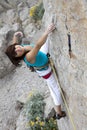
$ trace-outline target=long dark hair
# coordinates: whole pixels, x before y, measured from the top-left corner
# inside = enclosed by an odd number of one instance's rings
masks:
[[[23,60],[23,58],[25,55],[25,54],[20,57],[16,57],[17,53],[15,51],[15,45],[20,45],[18,44],[15,43],[15,44],[8,46],[5,52],[6,54],[14,65],[17,66],[18,66],[21,60]]]

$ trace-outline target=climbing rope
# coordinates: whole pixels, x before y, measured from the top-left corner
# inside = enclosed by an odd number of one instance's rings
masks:
[[[62,91],[62,89],[59,79],[58,75],[55,68],[54,63],[51,57],[49,57],[49,59],[50,65],[52,69],[54,74],[57,81],[57,85],[59,82],[59,85],[58,85],[63,99],[65,105],[69,116],[70,118],[71,124],[72,122],[73,130],[76,130],[76,127],[72,116],[68,107],[66,100]]]

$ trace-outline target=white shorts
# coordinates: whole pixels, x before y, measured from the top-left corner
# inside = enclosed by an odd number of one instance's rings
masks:
[[[61,99],[62,101],[61,96],[58,86],[57,81],[56,82],[55,77],[53,73],[52,73],[50,77],[44,80],[48,81],[47,82],[47,84],[49,88],[51,95],[53,99],[54,103],[56,106],[61,104]],[[51,69],[50,64],[47,70],[37,71],[39,70],[35,71],[40,75],[38,76],[44,76],[51,72]],[[48,47],[49,41],[47,38],[47,40],[43,46],[41,47],[40,51],[41,51],[46,54],[48,53],[48,49],[50,49]]]

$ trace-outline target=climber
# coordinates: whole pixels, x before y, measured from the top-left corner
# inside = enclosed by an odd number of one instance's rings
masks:
[[[11,61],[15,66],[18,66],[21,60],[24,60],[25,64],[28,66],[35,68],[35,72],[37,72],[39,76],[43,77],[47,82],[47,84],[48,86],[52,97],[55,105],[56,116],[54,117],[57,119],[59,119],[66,116],[65,112],[61,110],[61,95],[55,79],[54,76],[54,75],[49,64],[48,63],[48,58],[47,56],[49,43],[48,38],[49,34],[54,30],[55,30],[55,26],[53,23],[49,25],[43,34],[36,43],[35,45],[29,44],[28,45],[21,43],[23,44],[19,44],[18,40],[18,36],[19,37],[23,38],[23,34],[22,32],[18,32],[14,33],[13,40],[13,44],[7,47],[6,52],[7,55]]]

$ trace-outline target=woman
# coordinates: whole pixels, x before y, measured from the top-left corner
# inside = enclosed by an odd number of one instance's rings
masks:
[[[32,67],[34,67],[35,71],[39,74],[39,76],[43,77],[47,82],[49,89],[51,93],[51,95],[53,99],[55,106],[56,115],[56,119],[61,119],[59,118],[64,117],[66,116],[65,112],[61,110],[61,96],[56,82],[53,74],[51,70],[50,64],[49,66],[48,63],[48,59],[47,55],[48,51],[48,40],[47,38],[50,33],[55,29],[55,25],[54,24],[50,24],[52,25],[49,25],[45,32],[43,34],[41,38],[36,42],[35,46],[31,44],[29,45],[25,45],[23,44],[19,45],[18,40],[18,36],[23,37],[23,36],[22,32],[17,32],[14,34],[13,41],[13,45],[11,45],[7,48],[6,53],[8,57],[9,57],[13,64],[17,66],[18,64],[19,66],[20,61],[23,59],[27,66]]]

